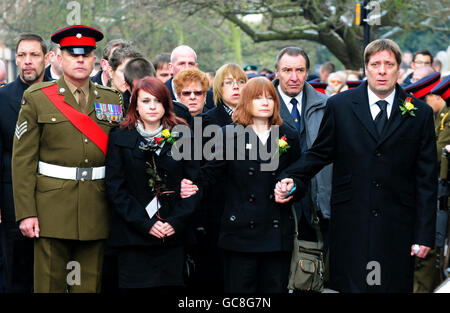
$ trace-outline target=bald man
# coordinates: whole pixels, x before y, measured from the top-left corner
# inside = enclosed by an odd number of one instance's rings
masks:
[[[186,45],[182,45],[175,48],[172,52],[170,57],[169,70],[172,76],[172,77],[165,82],[165,84],[169,90],[171,97],[174,101],[181,102],[177,97],[174,86],[173,81],[174,76],[182,70],[190,68],[198,68],[197,55],[195,51],[190,47]],[[213,94],[211,90],[208,90],[207,95],[205,107],[203,112],[215,107],[214,105]]]

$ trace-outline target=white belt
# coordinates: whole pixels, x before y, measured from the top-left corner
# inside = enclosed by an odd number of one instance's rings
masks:
[[[38,172],[43,175],[56,178],[72,180],[82,180],[80,181],[89,180],[96,180],[105,178],[105,166],[99,167],[86,168],[68,167],[50,164],[45,162],[39,161],[38,166]]]

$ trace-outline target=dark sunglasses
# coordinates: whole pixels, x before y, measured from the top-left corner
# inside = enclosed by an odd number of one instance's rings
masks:
[[[181,92],[182,96],[187,97],[191,95],[192,93],[196,96],[200,96],[205,92],[201,91],[183,91]]]

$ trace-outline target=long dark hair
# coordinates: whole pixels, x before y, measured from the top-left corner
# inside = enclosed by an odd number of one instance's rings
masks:
[[[188,126],[187,122],[183,119],[176,117],[173,111],[173,103],[171,99],[169,91],[165,85],[159,80],[153,77],[146,76],[135,83],[127,113],[125,119],[121,124],[121,128],[135,129],[136,123],[139,118],[139,115],[137,111],[137,104],[138,92],[142,90],[151,94],[160,100],[163,105],[165,112],[161,119],[161,123],[164,128],[172,129],[172,127],[178,124],[183,124]]]

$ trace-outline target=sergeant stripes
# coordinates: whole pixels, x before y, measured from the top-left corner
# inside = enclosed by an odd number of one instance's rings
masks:
[[[18,124],[16,125],[15,134],[18,140],[20,140],[21,136],[27,131],[27,121],[25,121],[20,124],[20,125]]]

